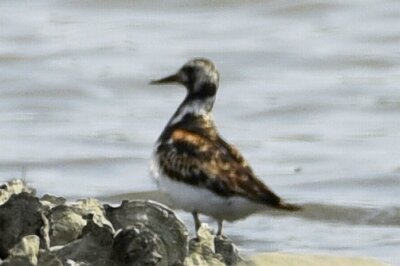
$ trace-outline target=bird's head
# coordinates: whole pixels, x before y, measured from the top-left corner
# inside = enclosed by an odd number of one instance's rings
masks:
[[[197,98],[203,98],[215,96],[218,87],[219,81],[219,74],[214,64],[210,60],[203,58],[196,58],[189,61],[180,68],[177,73],[158,80],[151,81],[150,85],[151,84],[157,85],[161,84],[176,83],[184,85],[187,89],[190,96]]]

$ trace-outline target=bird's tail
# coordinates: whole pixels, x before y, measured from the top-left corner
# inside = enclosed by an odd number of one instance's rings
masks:
[[[299,205],[287,203],[281,200],[278,204],[274,206],[275,208],[283,210],[292,211],[297,211],[302,210],[302,207]]]

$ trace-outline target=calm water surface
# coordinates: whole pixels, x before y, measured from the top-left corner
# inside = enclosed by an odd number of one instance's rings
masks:
[[[215,118],[222,135],[240,148],[261,178],[283,197],[307,205],[304,212],[288,216],[259,214],[234,224],[227,224],[226,231],[244,252],[275,251],[318,253],[375,257],[400,266],[400,106],[400,7],[398,1],[228,1],[171,1],[167,2],[127,1],[0,1],[0,181],[21,176],[22,168],[26,169],[26,180],[41,192],[63,195],[71,199],[90,196],[100,196],[157,189],[148,174],[148,163],[154,142],[184,95],[184,89],[177,87],[150,87],[147,81],[172,73],[192,56],[205,56],[216,62],[221,74],[221,85],[215,108]],[[191,216],[180,212],[181,217],[191,225]]]

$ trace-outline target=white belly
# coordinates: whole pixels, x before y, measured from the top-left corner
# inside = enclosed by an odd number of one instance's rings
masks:
[[[210,216],[218,220],[221,219],[231,221],[244,218],[251,214],[264,208],[264,205],[258,204],[239,196],[229,197],[223,197],[205,188],[195,186],[173,180],[165,176],[161,173],[155,160],[153,160],[151,168],[152,174],[156,181],[159,189],[170,197],[176,207],[184,210],[190,212],[196,211],[203,214]]]

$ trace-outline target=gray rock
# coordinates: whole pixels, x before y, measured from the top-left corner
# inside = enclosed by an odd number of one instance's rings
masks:
[[[30,264],[29,259],[25,257],[12,257],[14,258],[7,259],[0,265],[5,266],[32,266],[32,264]],[[35,265],[37,265],[36,263]]]
[[[16,180],[11,180],[6,183],[1,185],[0,188],[0,205],[4,204],[13,194],[18,194],[24,192],[29,193],[27,194],[35,195],[35,191],[34,189],[27,186],[26,182],[23,181],[19,179],[14,179]]]
[[[97,266],[86,262],[77,262],[72,260],[68,260],[65,264],[67,266]]]
[[[140,200],[134,201],[123,201],[120,207],[115,208],[105,204],[106,216],[111,222],[116,230],[117,229],[133,226],[141,232],[152,232],[160,238],[163,247],[159,246],[155,251],[156,252],[165,249],[168,260],[168,265],[182,265],[187,254],[188,238],[188,233],[186,228],[182,221],[178,218],[172,210],[165,206],[156,202]]]
[[[94,221],[93,216],[89,215],[87,224],[82,231],[83,237],[68,244],[60,249],[52,251],[56,256],[62,260],[64,264],[68,265],[68,261],[73,261],[80,265],[86,265],[107,266],[112,265],[109,259],[110,257],[114,234],[113,229],[105,225],[104,226],[100,226]]]
[[[22,238],[20,242],[16,244],[13,248],[9,250],[9,255],[5,261],[1,264],[4,266],[34,266],[38,265],[38,259],[40,240],[38,236],[34,235],[29,235]]]
[[[114,232],[112,225],[105,217],[105,212],[102,205],[96,199],[84,199],[68,205],[59,205],[51,209],[49,218],[50,222],[50,233],[49,231],[51,246],[60,245],[64,245],[77,239],[81,236],[83,228],[87,225],[86,218],[91,215],[93,221],[100,226],[106,225]]]
[[[214,235],[210,231],[207,224],[203,223],[197,232],[198,238],[191,239],[189,246],[189,254],[185,261],[184,266],[199,266],[208,265],[223,266],[225,265],[223,257],[219,254],[215,252],[214,239]]]
[[[30,265],[51,266],[71,265],[76,266],[126,266],[153,265],[170,266],[183,265],[187,266],[202,265],[236,265],[241,259],[236,248],[230,239],[222,237],[215,238],[210,232],[207,225],[203,224],[198,233],[199,238],[190,240],[188,253],[188,233],[185,226],[168,207],[153,201],[138,200],[134,201],[123,201],[120,207],[102,206],[98,200],[92,199],[79,200],[73,203],[67,203],[64,198],[48,195],[44,195],[40,200],[34,196],[34,190],[27,187],[23,181],[15,180],[0,187],[0,264],[8,266]],[[115,229],[119,229],[115,235]]]
[[[41,247],[48,251],[50,247],[50,239],[49,235],[50,225],[48,217],[48,213],[46,210],[41,212],[41,215],[43,223],[42,227],[41,227],[39,235],[40,235],[41,239],[41,243],[42,243]]]
[[[238,263],[243,261],[244,260],[240,257],[238,249],[237,249],[232,240],[224,236],[218,236],[214,238],[215,253],[221,254],[226,265],[230,266],[233,265],[237,265]]]
[[[62,197],[52,196],[54,195],[44,194],[40,199],[41,204],[50,208],[52,208],[56,206],[63,205],[66,203],[66,199]]]
[[[64,245],[69,243],[77,239],[82,233],[83,228],[85,227],[87,223],[85,219],[80,215],[75,212],[73,208],[63,205],[53,207],[55,208],[51,209],[49,218],[50,224],[50,229],[49,233],[51,246],[60,245]]]
[[[0,188],[0,205],[4,204],[9,198],[11,195],[11,193],[5,189]]]
[[[42,206],[37,198],[25,192],[18,194],[13,194],[7,202],[0,206],[0,258],[4,259],[9,254],[8,250],[17,244],[24,236],[31,235],[38,235],[41,239],[41,247],[45,249],[46,245],[43,237],[40,235],[42,232],[42,228],[45,224]]]
[[[168,255],[165,246],[159,236],[140,224],[139,225],[127,227],[119,231],[115,237],[113,242],[111,258],[118,266],[139,266],[144,265],[153,266],[168,266]]]
[[[38,265],[41,266],[63,266],[63,264],[61,260],[54,254],[48,251],[40,250],[39,252],[38,261]]]
[[[244,263],[244,260],[240,256],[238,251],[232,240],[224,236],[217,236],[213,235],[212,231],[207,224],[202,224],[197,233],[198,237],[190,240],[189,249],[189,255],[185,261],[185,266],[210,265],[236,265],[240,263]]]
[[[79,200],[75,203],[73,203],[70,205],[74,210],[76,213],[80,214],[84,218],[90,215],[92,216],[92,220],[100,226],[105,225],[114,230],[114,228],[110,221],[106,218],[105,214],[105,210],[103,206],[97,199],[89,198],[87,199],[83,199]]]

